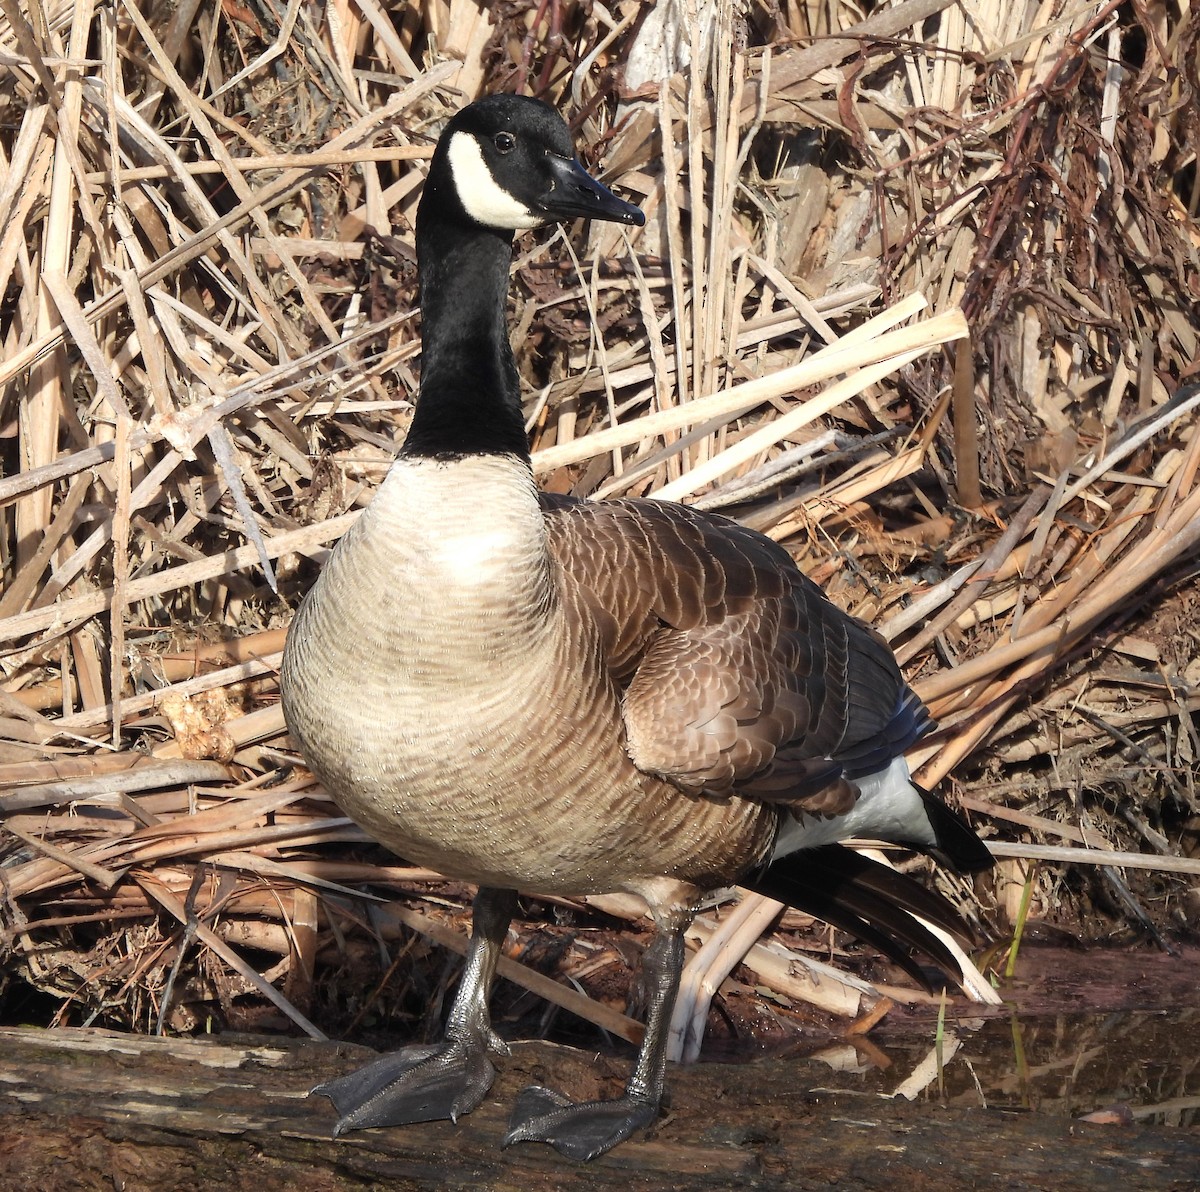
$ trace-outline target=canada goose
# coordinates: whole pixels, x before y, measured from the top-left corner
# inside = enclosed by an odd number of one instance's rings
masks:
[[[648,1009],[645,1039],[623,1097],[575,1105],[555,1091],[530,1087],[519,1097],[505,1142],[541,1139],[574,1159],[591,1159],[655,1120],[663,1091],[667,1029],[684,955],[684,931],[702,894],[736,881],[814,909],[907,960],[910,943],[951,967],[937,940],[894,909],[897,902],[948,925],[960,924],[946,902],[835,843],[852,835],[883,837],[942,854],[965,870],[991,864],[985,846],[949,809],[911,784],[902,753],[929,725],[883,639],[830,604],[779,545],[728,520],[650,499],[591,503],[538,493],[533,480],[505,314],[513,232],[580,217],[642,225],[643,215],[588,176],[576,160],[567,126],[552,109],[527,97],[491,96],[462,109],[448,123],[433,155],[416,222],[424,337],[421,393],[406,441],[372,503],[340,541],[294,620],[282,662],[283,705],[291,736],[332,797],[370,834],[408,859],[476,884],[472,944],[442,1044],[402,1050],[319,1088],[342,1114],[335,1131],[458,1117],[480,1104],[495,1076],[489,1054],[507,1050],[490,1026],[487,999],[518,891],[572,895],[625,890],[645,899],[657,929],[643,962]]]

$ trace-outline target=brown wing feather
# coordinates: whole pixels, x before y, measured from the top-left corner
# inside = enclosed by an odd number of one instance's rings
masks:
[[[833,606],[779,545],[729,520],[675,505],[636,500],[589,503],[548,495],[543,502],[550,551],[562,570],[564,594],[596,623],[609,672],[623,688],[623,709],[630,753],[637,766],[688,789],[792,801],[818,794],[823,814],[845,810],[854,793],[839,778],[838,755],[882,735],[896,713],[904,683],[889,649],[874,633]]]

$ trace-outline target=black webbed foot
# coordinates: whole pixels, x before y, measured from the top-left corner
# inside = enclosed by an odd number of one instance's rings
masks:
[[[311,1093],[330,1097],[341,1116],[334,1129],[335,1137],[355,1129],[459,1118],[477,1107],[489,1091],[496,1073],[488,1053],[508,1054],[508,1048],[491,1029],[487,1001],[502,943],[517,899],[512,891],[480,887],[474,903],[472,939],[460,987],[451,1011],[446,1038],[441,1044],[411,1047],[385,1055],[361,1069],[317,1086]]]
[[[447,1119],[455,1120],[478,1106],[492,1085],[496,1071],[487,1054],[489,1050],[507,1050],[494,1035],[489,1038],[473,1036],[446,1039],[442,1044],[414,1047],[387,1054],[358,1070],[315,1087],[311,1092],[330,1098],[341,1115],[333,1131],[336,1137],[354,1129],[407,1124]]]
[[[569,1158],[585,1162],[601,1155],[636,1132],[653,1124],[658,1115],[658,1103],[626,1096],[614,1100],[574,1103],[561,1094],[543,1087],[531,1086],[522,1091],[515,1104],[504,1146],[521,1141],[541,1141],[549,1144]]]

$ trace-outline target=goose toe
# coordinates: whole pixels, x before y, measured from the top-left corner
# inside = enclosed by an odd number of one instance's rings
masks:
[[[384,1056],[362,1068],[313,1088],[310,1095],[328,1096],[341,1116],[333,1129],[336,1137],[351,1130],[458,1118],[477,1107],[492,1085],[496,1071],[487,1055],[487,1044],[482,1040],[449,1039],[439,1045],[407,1048]]]
[[[615,1100],[574,1103],[556,1091],[538,1086],[529,1086],[519,1095],[510,1120],[510,1128],[504,1140],[504,1147],[523,1141],[539,1141],[549,1144],[566,1157],[579,1161],[588,1161],[606,1152],[638,1131],[652,1125],[660,1112],[657,1101],[644,1100],[626,1095]]]

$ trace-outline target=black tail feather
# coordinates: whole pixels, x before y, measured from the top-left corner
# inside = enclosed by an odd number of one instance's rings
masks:
[[[933,829],[937,844],[936,850],[917,845],[923,851],[930,852],[941,862],[962,873],[973,873],[988,870],[994,865],[994,859],[984,843],[970,826],[938,797],[914,783],[923,801],[926,814]]]
[[[884,953],[927,990],[931,984],[914,959],[914,953],[930,961],[956,984],[961,984],[963,973],[951,950],[922,924],[913,918],[914,914],[967,941],[973,937],[970,927],[947,900],[908,877],[841,845],[831,845],[790,854],[743,883],[753,890],[799,909],[850,933]]]

